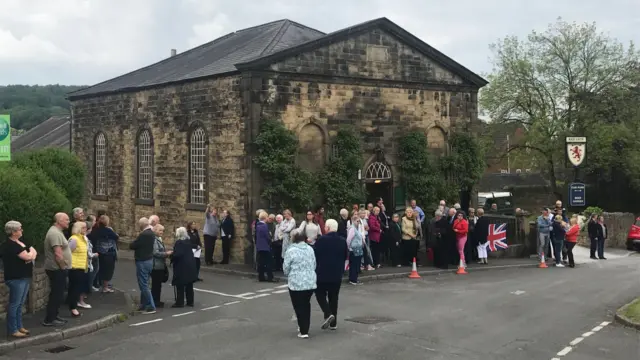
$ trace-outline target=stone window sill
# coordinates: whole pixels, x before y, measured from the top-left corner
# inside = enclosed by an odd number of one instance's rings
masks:
[[[207,207],[206,205],[202,204],[186,204],[185,207],[186,210],[203,211],[205,211]]]
[[[155,200],[153,199],[144,199],[137,198],[133,200],[136,205],[138,205],[155,206]]]
[[[109,199],[107,195],[92,195],[91,198],[93,200],[104,201],[108,201]]]

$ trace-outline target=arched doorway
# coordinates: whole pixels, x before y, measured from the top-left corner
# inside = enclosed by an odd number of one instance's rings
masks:
[[[389,210],[393,208],[393,182],[391,169],[387,164],[381,150],[377,150],[377,157],[366,168],[364,174],[364,180],[368,197],[368,202],[376,203],[377,199],[382,198],[384,203]]]

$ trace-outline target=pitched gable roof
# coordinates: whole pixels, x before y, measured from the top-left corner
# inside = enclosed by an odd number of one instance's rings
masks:
[[[224,36],[195,48],[168,58],[154,64],[84,89],[69,94],[70,99],[144,88],[159,85],[179,82],[228,73],[232,73],[238,70],[233,64],[249,61],[325,35],[324,33],[289,20],[285,19],[237,31]]]
[[[71,124],[69,116],[54,116],[12,140],[11,148],[12,152],[16,153],[29,150],[49,147],[64,148],[69,148],[70,144],[70,128]]]
[[[445,68],[453,72],[477,87],[482,87],[488,84],[488,81],[424,42],[388,19],[384,17],[382,17],[327,34],[326,35],[286,49],[281,51],[243,62],[237,63],[236,68],[241,69],[247,69],[255,67],[268,65],[286,58],[343,40],[348,37],[378,28],[388,32],[415,49],[438,63]]]

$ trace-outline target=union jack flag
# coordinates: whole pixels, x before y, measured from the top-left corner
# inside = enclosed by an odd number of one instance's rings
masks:
[[[496,251],[499,249],[503,249],[503,250],[508,248],[506,241],[506,229],[507,223],[501,224],[490,224],[488,231],[488,237],[487,237],[489,245],[489,251]]]

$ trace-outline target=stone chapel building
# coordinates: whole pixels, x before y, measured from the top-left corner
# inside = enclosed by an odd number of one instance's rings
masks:
[[[166,227],[169,239],[174,228],[192,219],[202,226],[206,204],[229,210],[235,223],[236,237],[232,246],[232,262],[249,262],[253,259],[248,230],[256,209],[267,206],[260,197],[260,175],[252,161],[253,141],[257,135],[259,120],[267,116],[279,118],[300,137],[299,159],[313,168],[320,168],[331,152],[332,137],[342,124],[358,127],[363,139],[364,165],[361,174],[363,182],[385,185],[387,203],[404,204],[395,157],[398,139],[409,129],[423,129],[434,152],[446,151],[448,134],[454,131],[472,131],[477,121],[477,98],[479,89],[488,82],[384,17],[328,34],[289,20],[281,20],[234,32],[198,47],[143,68],[70,94],[72,106],[71,149],[87,163],[88,207],[93,210],[104,208],[109,212],[114,226],[122,236],[135,236],[137,218],[158,213]]]

